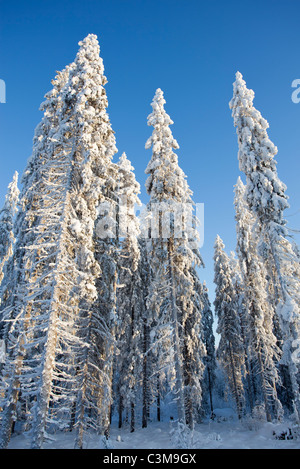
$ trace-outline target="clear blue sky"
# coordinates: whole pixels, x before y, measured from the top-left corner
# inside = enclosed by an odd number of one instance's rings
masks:
[[[150,104],[158,86],[164,91],[167,110],[174,122],[172,131],[180,146],[178,152],[179,162],[186,174],[196,202],[205,204],[205,238],[202,253],[206,267],[200,277],[209,284],[211,300],[214,295],[213,272],[213,245],[217,233],[223,239],[228,252],[235,249],[236,241],[233,202],[233,187],[239,174],[237,155],[237,140],[228,104],[232,96],[232,84],[238,69],[243,75],[248,87],[256,91],[254,105],[270,123],[269,136],[279,149],[277,158],[279,178],[287,185],[291,208],[286,213],[290,228],[300,229],[300,190],[299,185],[300,163],[300,105],[292,102],[292,81],[300,77],[300,0],[271,1],[133,0],[0,1],[0,78],[6,81],[6,104],[0,104],[0,204],[3,205],[6,189],[16,169],[21,176],[31,152],[33,132],[42,116],[39,107],[45,93],[50,89],[55,72],[74,60],[80,40],[90,33],[96,34],[99,40],[107,78],[108,110],[120,154],[125,151],[136,170],[136,176],[142,187],[142,202],[148,201],[144,188],[145,177],[144,171],[152,153],[143,147],[152,130],[147,125],[147,117],[151,110]]]

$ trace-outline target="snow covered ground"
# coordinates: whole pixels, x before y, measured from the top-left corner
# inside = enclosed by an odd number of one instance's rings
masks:
[[[277,439],[273,434],[280,435],[290,428],[294,428],[291,423],[287,421],[279,424],[248,420],[240,423],[228,409],[221,409],[217,412],[217,417],[214,421],[208,420],[196,426],[191,441],[190,449],[300,449],[300,437],[291,439]],[[143,429],[139,426],[134,433],[130,433],[129,428],[119,429],[113,424],[111,430],[111,448],[117,449],[175,449],[172,433],[175,423],[171,422],[149,423],[148,428]],[[44,445],[44,449],[74,449],[74,434],[67,432],[54,434]],[[13,435],[8,449],[29,449],[30,439],[22,435]],[[104,448],[98,435],[86,435],[84,448],[89,449],[95,449]]]

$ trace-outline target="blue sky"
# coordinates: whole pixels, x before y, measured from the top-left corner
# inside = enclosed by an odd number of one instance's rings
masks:
[[[21,176],[31,152],[33,132],[42,116],[39,107],[45,93],[51,89],[51,80],[59,70],[74,60],[80,40],[90,33],[98,35],[108,83],[106,89],[108,97],[110,121],[115,132],[119,153],[116,158],[124,151],[132,162],[142,189],[141,199],[145,204],[148,200],[144,187],[146,176],[144,172],[152,152],[144,148],[152,129],[147,126],[147,117],[151,110],[150,104],[157,88],[163,89],[166,101],[166,110],[174,121],[172,131],[181,148],[177,151],[180,165],[185,172],[196,203],[205,203],[205,236],[202,254],[206,267],[200,277],[208,283],[212,301],[214,295],[213,272],[213,245],[217,233],[221,236],[228,252],[235,249],[236,241],[233,202],[233,187],[239,175],[237,156],[237,140],[228,104],[232,96],[232,85],[237,70],[243,74],[248,87],[255,91],[254,105],[270,123],[269,136],[279,150],[277,157],[279,178],[286,184],[291,207],[285,214],[291,228],[300,230],[300,190],[299,185],[300,163],[300,105],[292,102],[292,81],[300,77],[299,59],[300,31],[299,24],[300,4],[298,0],[273,1],[132,0],[43,1],[0,1],[0,78],[6,82],[6,104],[0,103],[0,205],[3,205],[6,189],[16,169]]]

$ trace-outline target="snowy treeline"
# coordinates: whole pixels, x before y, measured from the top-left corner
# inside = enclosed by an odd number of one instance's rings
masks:
[[[108,443],[112,418],[117,415],[119,427],[129,424],[132,433],[138,424],[146,427],[153,418],[160,420],[163,405],[173,406],[180,432],[191,428],[214,409],[214,386],[222,369],[239,416],[264,408],[266,420],[280,419],[285,411],[299,420],[300,404],[297,348],[299,344],[299,251],[288,235],[283,211],[287,206],[285,187],[278,178],[274,158],[276,149],[266,134],[267,123],[252,105],[253,95],[238,72],[230,105],[238,135],[240,169],[246,174],[246,186],[239,178],[235,191],[237,242],[236,257],[225,254],[223,241],[218,235],[215,246],[215,305],[220,342],[216,351],[213,329],[213,314],[205,282],[200,280],[199,271],[204,265],[200,252],[193,196],[174,150],[180,148],[170,129],[173,122],[165,110],[163,90],[156,91],[147,123],[154,129],[145,146],[152,154],[146,169],[149,201],[138,216],[140,187],[125,151],[115,163],[117,151],[115,135],[107,112],[106,80],[97,37],[89,34],[80,44],[75,60],[56,75],[41,107],[43,117],[34,134],[33,151],[22,176],[20,193],[17,184],[17,172],[9,186],[4,207],[0,214],[0,346],[0,406],[1,412],[0,447],[7,448],[13,431],[27,432],[32,448],[41,448],[48,435],[58,430],[75,432],[75,448],[82,448],[85,432],[97,432]]]

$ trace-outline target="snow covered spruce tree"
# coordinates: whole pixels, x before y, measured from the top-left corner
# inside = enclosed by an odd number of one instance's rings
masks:
[[[41,171],[47,158],[49,135],[57,130],[57,123],[60,104],[59,91],[65,82],[68,74],[67,70],[60,73],[53,82],[53,90],[46,95],[46,101],[40,106],[44,113],[44,117],[36,129],[33,144],[33,152],[22,177],[22,190],[20,196],[20,209],[15,220],[15,234],[16,240],[13,257],[10,259],[6,274],[6,287],[2,297],[1,307],[3,316],[7,356],[2,375],[1,387],[5,398],[2,403],[0,442],[0,447],[7,447],[13,426],[17,418],[16,410],[18,402],[27,399],[24,386],[21,392],[21,382],[23,378],[24,364],[25,357],[30,355],[28,335],[30,334],[30,306],[27,288],[30,282],[34,280],[32,273],[35,258],[33,250],[24,248],[35,244],[35,228],[39,221],[38,211],[45,182],[41,176]],[[37,262],[38,267],[42,269],[42,262]],[[29,370],[33,370],[33,366],[29,366]]]
[[[14,220],[17,209],[18,202],[19,198],[18,179],[18,173],[15,171],[12,182],[8,186],[7,194],[6,194],[4,206],[0,212],[0,285],[2,281],[4,276],[4,271],[5,265],[12,255],[13,253],[13,246],[15,241],[14,232]]]
[[[237,72],[235,82],[233,86],[233,97],[229,104],[237,133],[239,149],[238,156],[240,169],[246,174],[246,183],[245,196],[251,213],[258,219],[261,229],[260,242],[258,249],[266,264],[270,278],[274,278],[274,294],[283,342],[281,362],[288,368],[289,373],[290,385],[296,418],[299,422],[300,408],[300,399],[299,386],[297,379],[299,360],[296,356],[297,348],[300,342],[300,313],[296,295],[299,290],[300,282],[299,278],[290,283],[287,274],[289,267],[300,262],[296,257],[288,239],[289,234],[284,217],[284,210],[289,207],[287,200],[286,187],[278,177],[275,158],[278,150],[270,140],[267,133],[268,123],[253,106],[254,92],[247,89],[246,84],[241,74]]]
[[[191,333],[198,328],[194,322],[200,323],[202,305],[195,301],[196,266],[203,264],[197,246],[198,234],[195,228],[193,209],[192,193],[187,184],[185,174],[178,165],[178,159],[173,150],[179,148],[178,143],[173,137],[169,126],[173,123],[164,108],[165,101],[162,90],[157,89],[152,104],[153,111],[148,117],[148,125],[154,128],[152,135],[146,143],[146,149],[152,148],[152,157],[145,171],[148,176],[146,183],[146,189],[150,197],[148,209],[151,214],[149,255],[151,259],[151,280],[148,297],[148,307],[152,315],[151,335],[152,349],[156,354],[156,363],[158,367],[154,371],[157,377],[157,390],[158,402],[163,395],[162,390],[165,381],[171,388],[174,382],[179,422],[184,425],[188,423],[192,428],[194,415],[190,412],[187,420],[186,409],[186,399],[190,400],[192,390],[198,389],[193,395],[195,408],[201,400],[201,391],[199,383],[202,377],[203,369],[202,359],[203,347],[199,335]],[[191,370],[194,366],[197,371],[192,377]]]
[[[238,315],[240,323],[241,340],[243,345],[244,361],[244,374],[243,379],[245,394],[245,411],[249,410],[251,411],[254,407],[256,386],[254,372],[251,366],[255,363],[253,357],[251,362],[250,344],[249,346],[250,338],[249,329],[250,329],[248,312],[246,308],[245,293],[245,289],[238,260],[235,256],[235,252],[231,252],[229,263],[231,271],[231,278],[233,287],[235,292],[235,296],[234,300],[236,311]]]
[[[46,96],[48,101],[44,108],[44,117],[35,138],[33,155],[25,172],[28,181],[27,191],[31,196],[24,215],[35,220],[30,231],[31,238],[26,247],[24,264],[28,273],[23,282],[26,293],[22,314],[29,318],[32,327],[24,330],[24,322],[19,314],[18,322],[26,339],[26,351],[23,355],[23,366],[12,360],[13,376],[20,380],[22,394],[27,393],[30,403],[35,402],[30,408],[32,427],[32,448],[42,447],[49,412],[60,417],[70,415],[76,401],[76,422],[78,430],[77,447],[81,445],[83,430],[82,418],[85,408],[93,406],[94,415],[100,422],[99,409],[96,405],[103,391],[103,369],[99,369],[98,346],[102,342],[98,324],[102,321],[100,309],[94,307],[97,297],[96,280],[101,274],[94,252],[94,226],[98,215],[97,207],[104,198],[103,187],[109,178],[110,162],[115,151],[114,138],[106,112],[107,100],[103,86],[106,80],[103,74],[103,65],[96,36],[90,34],[81,44],[76,59],[58,78],[53,91]],[[7,444],[7,434],[11,423],[4,419],[3,440]],[[12,394],[17,385],[11,383],[8,388],[7,402],[12,402]],[[32,183],[36,180],[41,181],[38,194]],[[29,176],[33,168],[38,176]],[[87,388],[82,384],[89,380]],[[70,411],[59,411],[62,407]],[[95,315],[100,316],[97,323]],[[92,360],[96,357],[96,365]]]
[[[11,265],[9,268],[9,262],[12,258],[15,240],[14,229],[15,216],[18,209],[19,191],[17,183],[18,183],[18,173],[15,171],[12,182],[8,186],[8,188],[3,209],[0,212],[0,306],[2,299],[6,297],[9,289],[9,279],[10,277],[9,272]],[[6,351],[6,335],[7,325],[4,321],[0,310],[0,354],[4,355],[0,362],[0,371],[3,366],[4,358]],[[6,280],[2,281],[6,275]]]
[[[221,364],[225,372],[228,381],[229,387],[236,404],[238,418],[242,418],[245,408],[245,399],[243,379],[243,370],[245,358],[241,333],[241,329],[240,318],[237,309],[236,292],[232,280],[232,273],[230,267],[230,260],[224,250],[224,244],[221,238],[217,235],[214,248],[215,248],[214,260],[215,264],[215,272],[214,281],[216,285],[214,305],[218,320],[217,333],[221,334],[217,352],[217,357]]]
[[[195,423],[200,421],[202,414],[203,384],[203,375],[205,367],[204,359],[208,355],[203,341],[202,320],[202,316],[204,308],[204,302],[202,286],[195,266],[189,269],[189,273],[190,277],[186,275],[188,281],[182,283],[181,299],[184,294],[186,284],[188,292],[190,287],[189,282],[193,283],[193,292],[187,304],[183,301],[181,308],[186,312],[183,318],[183,366],[185,410],[186,422],[191,430]]]
[[[141,205],[138,196],[141,187],[136,181],[132,166],[125,153],[123,153],[118,163],[119,169],[119,176],[117,193],[119,200],[118,225],[119,229],[120,251],[118,265],[117,316],[116,339],[117,343],[116,370],[116,382],[119,417],[119,427],[122,426],[122,412],[130,413],[130,431],[134,431],[136,422],[135,411],[142,372],[142,346],[143,314],[142,280],[140,274],[140,249],[138,240],[139,232],[139,223],[135,211],[136,205]]]
[[[150,327],[151,319],[150,314],[148,314],[147,302],[149,287],[151,276],[150,262],[151,260],[148,255],[147,244],[147,240],[140,235],[139,242],[140,254],[139,273],[141,281],[141,292],[143,301],[142,310],[142,332],[141,330],[142,338],[142,358],[143,362],[142,373],[142,428],[146,428],[150,417],[151,393],[151,374],[152,370],[151,363],[150,336]]]
[[[108,221],[111,211],[114,212],[115,202],[111,196],[116,184],[116,170],[112,162],[113,155],[117,152],[114,136],[106,109],[108,105],[107,97],[104,87],[107,81],[104,72],[103,62],[99,54],[100,50],[96,35],[90,35],[82,41],[68,80],[63,90],[63,99],[65,107],[66,121],[69,127],[73,162],[72,201],[74,209],[70,224],[70,230],[79,245],[74,254],[80,273],[78,311],[76,315],[76,335],[84,344],[73,358],[73,367],[76,371],[74,391],[77,385],[75,424],[77,430],[76,447],[82,447],[84,430],[90,428],[100,432],[108,431],[111,400],[112,366],[107,357],[107,351],[111,349],[111,338],[117,297],[111,293],[115,291],[116,274],[115,246],[116,240],[115,233],[102,231],[104,220]],[[103,212],[104,205],[109,208]],[[111,300],[106,302],[105,295]]]
[[[202,319],[202,331],[203,341],[206,351],[203,361],[204,361],[205,369],[203,379],[203,397],[205,400],[205,404],[208,405],[212,415],[214,409],[213,402],[213,390],[215,379],[215,373],[217,365],[216,361],[215,350],[215,336],[213,330],[213,324],[214,320],[210,302],[208,294],[208,289],[205,282],[203,282],[202,287],[201,295],[203,304]]]
[[[267,274],[264,264],[258,255],[257,248],[259,237],[259,230],[258,225],[248,209],[245,197],[245,187],[240,178],[235,187],[235,201],[237,241],[237,252],[243,284],[244,298],[245,302],[244,329],[247,333],[247,338],[243,332],[246,342],[246,355],[247,377],[251,377],[252,389],[260,389],[263,399],[267,420],[271,422],[272,418],[281,418],[281,406],[277,394],[277,386],[279,382],[279,377],[277,368],[280,352],[274,332],[274,310],[268,300],[267,287]],[[251,363],[255,363],[255,375],[253,376],[253,367]],[[259,384],[253,387],[255,377]],[[256,392],[255,401],[259,400]]]

